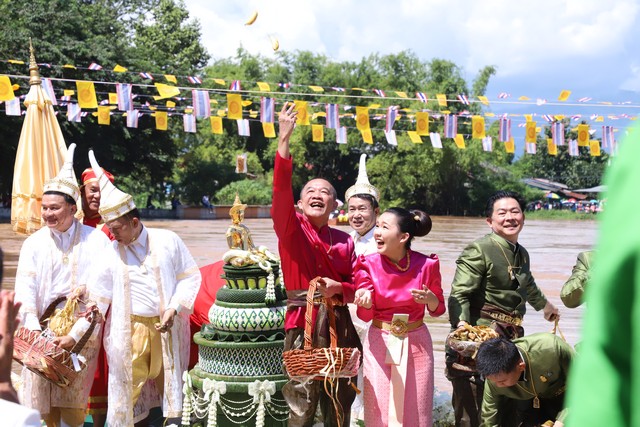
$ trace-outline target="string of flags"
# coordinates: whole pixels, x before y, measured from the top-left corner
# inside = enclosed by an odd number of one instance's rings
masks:
[[[90,114],[102,125],[109,125],[111,116],[118,114],[126,117],[127,127],[137,127],[139,117],[149,114],[155,118],[156,130],[167,130],[170,115],[183,115],[184,132],[196,132],[196,119],[210,119],[212,133],[222,133],[222,118],[237,121],[239,134],[250,135],[249,121],[260,117],[265,137],[274,138],[275,98],[260,96],[260,110],[246,110],[242,108],[252,104],[258,93],[272,91],[268,82],[254,82],[260,91],[243,91],[240,80],[233,80],[228,89],[184,88],[157,82],[152,85],[64,79],[64,82],[75,81],[76,90],[54,87],[63,79],[42,78],[42,87],[54,105],[67,108],[66,114],[69,121],[79,122]],[[465,149],[464,136],[482,140],[485,151],[491,151],[494,145],[485,132],[485,117],[463,111],[453,115],[448,110],[436,111],[425,108],[421,111],[393,106],[382,108],[379,104],[356,106],[295,100],[299,125],[312,126],[312,139],[318,142],[325,141],[324,128],[336,130],[336,143],[346,143],[346,130],[353,127],[340,125],[340,120],[353,119],[365,143],[373,143],[370,121],[385,120],[384,133],[389,144],[398,145],[393,125],[398,121],[409,121],[415,124],[415,131],[405,131],[413,143],[422,143],[421,136],[429,136],[434,147],[441,148],[442,142],[439,133],[429,131],[429,123],[442,119],[444,126],[443,137],[453,139],[458,148]],[[2,75],[0,79],[0,102],[4,102],[6,115],[22,115],[19,98],[13,93],[21,88],[12,83],[10,78],[25,79],[29,77]],[[548,154],[557,153],[557,147],[565,144],[563,115],[539,115],[551,125],[553,137],[548,141]],[[591,155],[599,155],[599,141],[582,137],[596,132],[586,124],[579,124],[578,129],[578,140],[567,142],[570,154],[576,152],[578,146],[590,147]],[[526,127],[525,148],[528,153],[535,154],[535,145],[540,129],[532,119],[538,114],[523,115],[526,121],[517,125]],[[499,138],[509,153],[513,138],[511,132],[511,117],[522,117],[516,114],[499,115]],[[602,126],[602,144],[613,152],[615,146],[614,127]],[[490,103],[486,97],[480,95],[477,101],[471,101],[465,94],[458,94],[457,101],[466,106],[474,102]],[[459,117],[466,126],[471,118],[471,135],[458,133]],[[439,107],[446,107],[451,100],[442,94],[435,94]],[[115,86],[115,92],[96,92],[95,84]],[[221,103],[216,97],[226,96],[226,107],[212,111],[212,106]],[[158,95],[135,93],[134,89],[147,90],[154,86]],[[430,99],[425,94],[417,91],[415,100],[426,102]],[[558,101],[566,101],[572,92],[565,90],[558,96]],[[202,80],[195,76],[185,76],[191,84],[202,84]],[[86,70],[102,71],[103,67],[93,62]],[[317,94],[326,90],[322,86],[307,86]],[[373,93],[380,97],[388,98],[384,90],[374,89]],[[174,101],[192,101],[188,106],[177,107]],[[179,96],[185,89],[191,90],[191,99]],[[164,75],[168,82],[178,83],[176,76]],[[588,118],[593,121],[604,121],[603,116],[592,115]],[[153,80],[153,76],[148,73],[138,73],[141,78]],[[320,117],[325,117],[324,125],[310,123]],[[292,92],[274,92],[274,96],[292,95]],[[571,115],[570,120],[586,120],[580,115]],[[212,79],[216,84],[227,85],[224,79]],[[404,92],[395,92],[400,98],[410,100]],[[112,72],[126,72],[125,68],[116,66]],[[629,115],[621,114],[615,118],[637,119]],[[288,89],[294,85],[278,83],[278,87]],[[507,99],[510,94],[500,93],[498,99]],[[335,92],[345,92],[344,88],[331,87]],[[310,113],[309,109],[318,107],[324,110]],[[588,102],[592,98],[580,98],[578,102]],[[489,118],[497,116],[488,112],[483,115]],[[59,103],[55,92],[62,93]],[[108,95],[99,102],[98,95]],[[157,104],[160,100],[166,100],[165,105]],[[367,89],[351,88],[363,92]]]

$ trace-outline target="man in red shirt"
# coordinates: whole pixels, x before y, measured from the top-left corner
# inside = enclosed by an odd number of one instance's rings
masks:
[[[287,292],[288,304],[285,320],[285,351],[303,348],[307,290],[310,281],[319,275],[325,280],[318,290],[322,297],[338,299],[343,305],[334,307],[339,347],[357,347],[361,349],[361,344],[345,303],[353,302],[355,289],[352,280],[352,269],[355,262],[354,243],[348,234],[328,227],[330,213],[337,208],[337,194],[332,185],[323,178],[312,179],[303,186],[297,206],[302,213],[296,212],[292,185],[292,157],[289,150],[289,141],[295,126],[297,114],[292,103],[285,103],[279,117],[279,141],[275,161],[271,215],[277,237],[283,277]],[[348,382],[356,382],[356,376],[351,379],[340,379],[336,395],[337,405],[333,401],[320,381],[312,381],[304,386],[299,382],[291,380],[284,386],[282,392],[290,407],[289,427],[313,425],[316,408],[319,402],[325,426],[337,426],[340,419],[340,425],[349,426],[351,407],[356,391]],[[313,347],[329,347],[328,325],[323,305],[314,307],[313,320],[314,328]]]

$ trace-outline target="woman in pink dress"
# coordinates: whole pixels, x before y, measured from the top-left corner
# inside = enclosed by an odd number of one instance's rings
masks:
[[[355,302],[358,306],[358,317],[365,321],[372,320],[372,326],[363,345],[365,423],[366,427],[404,425],[411,426],[431,426],[434,385],[433,351],[431,336],[424,322],[425,308],[433,318],[442,315],[445,311],[438,257],[434,254],[428,256],[410,249],[412,239],[417,236],[425,236],[431,231],[431,218],[423,211],[392,208],[384,212],[377,220],[374,238],[377,244],[377,253],[359,257],[354,271],[356,287]]]

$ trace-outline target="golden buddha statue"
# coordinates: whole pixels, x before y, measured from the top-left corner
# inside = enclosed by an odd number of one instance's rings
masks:
[[[253,252],[257,250],[256,249],[253,243],[250,231],[242,222],[244,219],[244,212],[247,206],[246,204],[242,204],[239,198],[238,193],[236,195],[234,203],[229,212],[229,214],[232,220],[232,225],[226,230],[226,236],[229,249],[235,249]]]

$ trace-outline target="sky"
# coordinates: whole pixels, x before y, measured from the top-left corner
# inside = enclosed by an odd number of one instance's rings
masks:
[[[495,66],[498,73],[491,78],[486,95],[492,103],[487,110],[497,113],[544,114],[614,115],[638,116],[640,112],[640,0],[483,0],[322,0],[250,0],[246,1],[184,0],[190,15],[197,18],[202,26],[202,41],[214,59],[233,56],[240,45],[254,55],[273,56],[270,38],[277,38],[283,51],[306,50],[322,54],[337,61],[358,61],[372,53],[391,54],[410,49],[424,62],[436,58],[449,60],[460,66],[469,85],[479,70],[487,65]],[[620,130],[635,123],[627,119],[616,120],[612,123]],[[557,100],[560,90],[572,91],[569,100],[563,103]],[[255,10],[259,18],[250,26],[244,25]],[[497,100],[500,92],[511,94],[506,100]],[[526,104],[517,100],[521,95],[532,99]],[[576,101],[583,97],[593,98],[585,104]],[[546,104],[536,105],[536,99],[547,100]],[[292,82],[310,84],[314,82]]]

